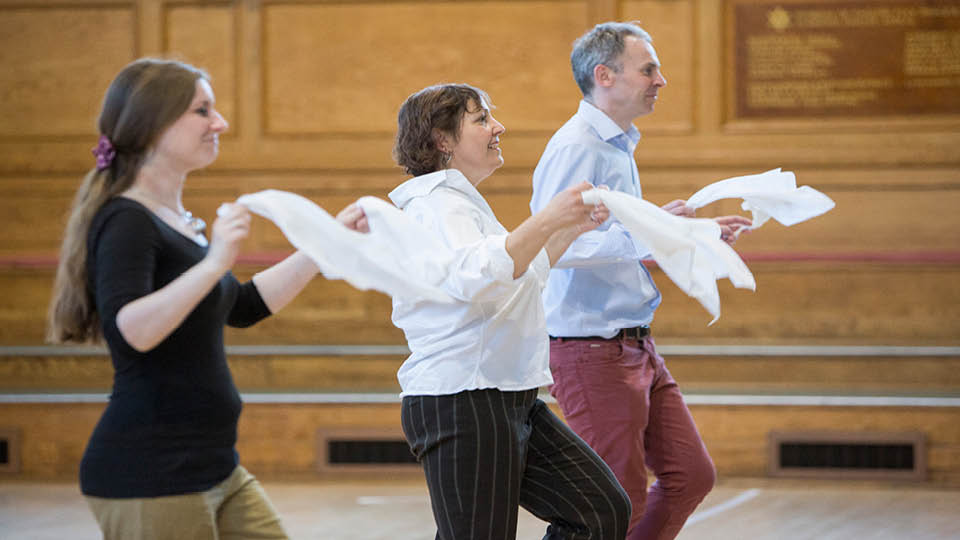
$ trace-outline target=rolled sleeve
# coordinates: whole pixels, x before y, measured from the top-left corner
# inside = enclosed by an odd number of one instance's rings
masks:
[[[429,196],[415,201],[406,207],[405,211],[427,228],[437,233],[456,254],[441,288],[456,299],[469,302],[491,300],[511,293],[517,287],[513,276],[515,263],[505,248],[507,233],[484,235],[480,218],[475,209],[453,197],[433,193]]]

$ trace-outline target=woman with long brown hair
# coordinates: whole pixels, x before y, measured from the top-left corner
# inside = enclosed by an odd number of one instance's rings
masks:
[[[235,446],[241,401],[226,362],[223,335],[224,325],[249,326],[284,307],[317,274],[317,266],[299,251],[241,284],[230,271],[250,227],[250,214],[241,204],[222,205],[208,244],[202,221],[183,209],[182,190],[188,173],[210,165],[218,154],[219,135],[227,129],[227,123],[217,110],[209,78],[203,71],[182,62],[143,58],[126,66],[109,86],[99,119],[100,140],[94,151],[96,163],[77,192],[63,242],[49,318],[48,339],[54,342],[106,341],[115,370],[111,399],[87,445],[80,467],[80,484],[106,539],[156,538],[197,539],[247,537],[286,538],[278,516],[255,478],[239,465]],[[348,227],[360,230],[366,226],[362,210],[351,204],[337,218]]]

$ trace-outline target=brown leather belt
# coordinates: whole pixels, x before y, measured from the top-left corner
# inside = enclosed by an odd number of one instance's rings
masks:
[[[575,337],[558,337],[550,336],[550,340],[558,340],[562,341],[569,340],[580,340],[633,339],[639,340],[649,336],[651,332],[649,326],[640,326],[632,328],[621,328],[617,334],[610,338],[605,338],[597,336]]]

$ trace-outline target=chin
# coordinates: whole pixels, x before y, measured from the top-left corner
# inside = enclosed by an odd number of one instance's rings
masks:
[[[636,118],[640,117],[645,116],[653,112],[654,109],[653,106],[648,106],[638,110],[634,117]]]
[[[209,166],[215,162],[217,155],[215,152],[214,154],[202,160],[199,160],[191,170],[198,170],[203,169]]]

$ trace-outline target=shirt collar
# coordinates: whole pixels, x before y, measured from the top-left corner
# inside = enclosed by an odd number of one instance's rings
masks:
[[[626,137],[631,152],[637,145],[641,137],[639,130],[632,123],[629,129],[625,132],[604,112],[592,104],[585,100],[581,100],[579,106],[577,114],[588,124],[594,129],[603,140],[609,142],[621,136]]]
[[[446,169],[412,178],[399,186],[389,193],[389,198],[401,209],[414,198],[427,195],[437,187],[443,185],[462,193],[474,203],[492,213],[488,204],[476,188],[458,169]]]

